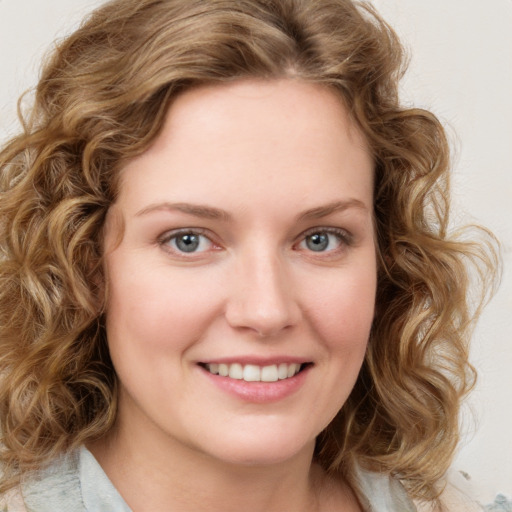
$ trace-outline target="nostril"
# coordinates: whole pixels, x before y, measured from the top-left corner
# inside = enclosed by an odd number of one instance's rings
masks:
[[[246,305],[238,304],[233,306],[226,314],[227,321],[231,327],[239,329],[245,329],[254,332],[258,337],[262,338],[271,337],[279,334],[283,331],[292,329],[298,322],[299,315],[293,311],[294,305],[290,307],[277,307],[263,311],[261,307],[251,308],[249,304]]]
[[[260,337],[269,337],[277,334],[296,325],[300,318],[301,312],[293,290],[294,288],[287,274],[287,270],[276,260],[275,256],[256,251],[250,254],[250,259],[241,261],[233,281],[233,288],[229,289],[228,301],[226,305],[226,318],[231,326],[237,328],[245,328],[251,330]]]

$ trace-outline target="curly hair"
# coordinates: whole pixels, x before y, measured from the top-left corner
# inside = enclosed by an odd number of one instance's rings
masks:
[[[475,263],[477,280],[487,282],[496,261],[491,242],[478,243],[449,235],[449,150],[443,127],[431,112],[401,107],[398,96],[398,83],[405,70],[404,53],[394,32],[369,5],[341,0],[113,0],[91,14],[77,31],[59,43],[44,67],[23,133],[6,144],[0,154],[0,459],[4,473],[0,488],[6,489],[27,472],[39,468],[59,454],[105,435],[116,421],[117,378],[109,356],[104,325],[105,287],[102,241],[106,214],[118,193],[119,173],[128,160],[145,151],[161,130],[168,107],[178,93],[196,85],[228,82],[248,77],[271,79],[287,77],[324,85],[339,94],[367,140],[375,161],[374,215],[378,244],[379,263],[376,314],[365,361],[357,382],[343,409],[317,440],[315,457],[327,471],[349,475],[353,463],[401,478],[413,497],[432,499],[440,492],[436,484],[449,465],[458,437],[458,412],[461,399],[474,383],[474,371],[468,361],[468,337],[482,301],[469,297],[470,263]]]

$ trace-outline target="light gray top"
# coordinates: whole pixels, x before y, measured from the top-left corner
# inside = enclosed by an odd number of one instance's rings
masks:
[[[112,484],[95,458],[86,448],[82,446],[80,450],[59,459],[48,468],[40,472],[32,479],[23,485],[22,492],[27,512],[132,512],[128,506]]]
[[[112,484],[95,458],[86,448],[82,446],[80,450],[59,459],[53,464],[23,485],[22,492],[27,512],[132,512],[128,506]],[[368,512],[416,512],[416,508],[399,482],[385,476],[360,470],[357,476],[363,496],[363,505]],[[18,512],[8,507],[9,512]]]
[[[84,447],[57,460],[45,470],[40,471],[22,485],[21,494],[17,488],[0,496],[0,512],[131,512],[129,507],[117,491],[92,454]],[[421,512],[430,508],[425,509],[420,506],[416,507],[410,499],[400,482],[381,474],[368,472],[359,469],[355,476],[361,492],[360,501],[366,512]],[[443,499],[444,508],[451,512],[483,511],[490,512],[512,512],[512,502],[502,495],[498,495],[494,503],[483,507],[461,492],[449,493],[444,492]]]

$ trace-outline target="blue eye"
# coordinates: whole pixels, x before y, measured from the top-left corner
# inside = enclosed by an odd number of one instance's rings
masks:
[[[169,247],[176,252],[185,253],[194,253],[207,251],[211,248],[212,242],[205,236],[193,231],[186,231],[168,235],[164,241],[163,239],[163,244]]]
[[[326,230],[319,230],[307,233],[304,237],[299,246],[300,248],[315,252],[327,252],[334,251],[340,248],[340,246],[348,244],[348,234],[342,230],[334,229],[330,230],[324,229]]]
[[[307,248],[311,250],[318,252],[326,250],[329,246],[329,234],[325,233],[315,233],[315,234],[307,236],[305,240]]]

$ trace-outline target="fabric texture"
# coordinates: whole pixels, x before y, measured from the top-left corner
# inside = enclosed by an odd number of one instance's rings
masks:
[[[4,508],[0,508],[1,512],[131,512],[131,510],[112,484],[95,458],[86,448],[82,446],[80,450],[57,460],[50,466],[26,481],[21,487],[22,501],[20,493],[13,492],[4,497]],[[416,512],[416,508],[399,482],[390,478],[361,470],[356,476],[362,493],[363,505],[368,512]]]
[[[131,510],[112,484],[95,458],[86,448],[82,448],[57,460],[50,466],[34,475],[23,483],[20,489],[15,489],[0,497],[0,512],[131,512]],[[400,482],[387,476],[358,469],[356,479],[359,489],[359,498],[366,512],[422,512],[433,509],[412,502]],[[489,512],[512,512],[512,503],[503,496],[498,496],[493,504],[483,508],[456,489],[448,487],[443,500],[448,512],[484,511]]]
[[[132,512],[108,478],[94,457],[86,448],[81,449],[57,460],[53,464],[29,478],[24,482],[18,492],[13,491],[3,497],[3,502],[0,501],[0,512]]]

